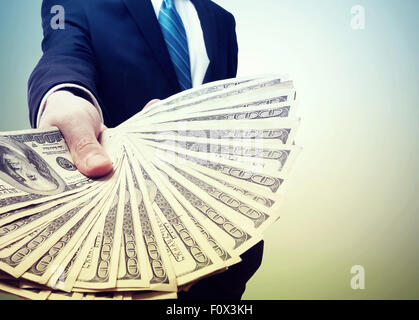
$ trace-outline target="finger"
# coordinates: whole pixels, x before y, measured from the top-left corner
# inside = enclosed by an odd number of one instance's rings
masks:
[[[63,134],[71,153],[74,162],[79,171],[89,177],[101,177],[111,172],[113,168],[111,160],[97,140],[97,134],[91,126],[82,123],[78,125],[74,123],[60,128]]]
[[[191,288],[192,286],[198,282],[198,280],[195,280],[188,284],[185,284],[182,288],[182,289],[184,292],[188,292]]]
[[[103,133],[107,128],[108,130],[107,126],[106,126],[102,123],[101,123],[99,131],[100,134]]]
[[[144,109],[145,108],[146,108],[152,105],[153,104],[158,102],[162,100],[159,99],[154,99],[150,101],[145,105]]]

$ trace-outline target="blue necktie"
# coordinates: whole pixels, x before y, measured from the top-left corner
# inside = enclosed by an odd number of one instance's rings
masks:
[[[192,85],[189,52],[185,29],[182,21],[174,5],[174,0],[163,0],[158,19],[160,24],[163,35],[167,45],[168,50],[176,72],[178,80],[182,90],[191,89]]]

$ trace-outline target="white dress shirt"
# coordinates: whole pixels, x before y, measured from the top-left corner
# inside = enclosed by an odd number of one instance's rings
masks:
[[[195,87],[202,84],[210,61],[207,53],[202,29],[198,14],[193,4],[190,0],[174,0],[175,6],[178,13],[181,18],[185,28],[188,44],[191,68],[192,86]],[[37,117],[37,128],[44,110],[46,102],[48,98],[52,93],[64,88],[77,88],[84,91],[88,94],[99,113],[103,122],[103,116],[102,111],[98,102],[94,95],[90,91],[83,87],[72,83],[66,83],[55,86],[46,93],[41,102]],[[157,19],[159,14],[161,5],[163,0],[151,0]]]

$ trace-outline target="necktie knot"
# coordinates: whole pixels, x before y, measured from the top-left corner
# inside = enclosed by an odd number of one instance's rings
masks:
[[[165,4],[166,8],[171,9],[173,6],[174,8],[174,0],[163,0],[164,4]]]

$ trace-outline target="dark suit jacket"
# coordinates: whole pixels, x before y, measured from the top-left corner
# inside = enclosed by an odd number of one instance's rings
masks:
[[[35,128],[38,108],[43,97],[51,87],[64,83],[72,83],[80,85],[91,91],[99,102],[103,112],[105,124],[109,127],[114,127],[140,111],[147,102],[155,98],[163,99],[180,91],[175,72],[157,19],[150,0],[44,0],[42,4],[42,22],[44,37],[42,44],[43,55],[30,77],[28,85],[28,99],[31,125]],[[237,46],[234,17],[224,9],[209,0],[192,0],[197,10],[203,31],[205,43],[210,63],[203,83],[235,77],[237,70]],[[65,30],[56,30],[51,27],[51,8],[55,5],[62,5],[65,10]]]

